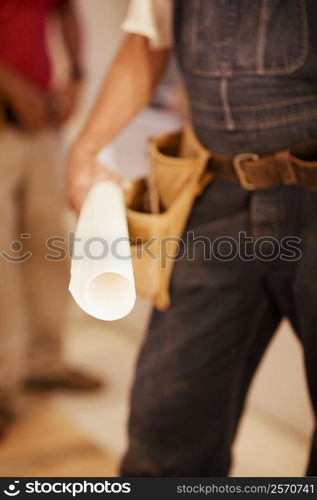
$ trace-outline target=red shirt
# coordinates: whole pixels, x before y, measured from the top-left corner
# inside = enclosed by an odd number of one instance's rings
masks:
[[[0,61],[6,65],[14,69],[37,84],[43,89],[47,89],[50,81],[50,69],[49,58],[46,41],[46,23],[50,10],[70,0],[0,0]]]

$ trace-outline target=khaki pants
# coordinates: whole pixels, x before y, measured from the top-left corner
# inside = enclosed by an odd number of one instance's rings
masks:
[[[61,190],[58,185],[57,154],[58,150],[56,134],[50,130],[32,135],[23,133],[12,127],[0,131],[0,272],[1,276],[0,287],[0,401],[15,401],[19,388],[27,376],[39,376],[54,372],[60,366],[62,354],[62,341],[61,337],[67,294],[67,259],[56,261],[46,259],[48,253],[56,258],[57,252],[47,249],[46,244],[47,239],[53,237],[63,237]]]

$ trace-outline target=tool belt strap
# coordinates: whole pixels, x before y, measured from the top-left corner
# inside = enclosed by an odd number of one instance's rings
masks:
[[[244,188],[250,190],[254,190],[283,185],[299,185],[312,190],[317,190],[317,142],[301,145],[291,150],[279,151],[269,156],[261,157],[254,153],[245,153],[239,154],[233,157],[211,154],[208,164],[208,169],[213,175],[213,177],[228,181],[237,182]],[[314,157],[314,161],[309,159]]]

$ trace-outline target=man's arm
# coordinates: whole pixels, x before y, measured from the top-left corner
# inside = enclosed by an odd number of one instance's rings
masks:
[[[83,74],[81,62],[81,31],[77,13],[72,0],[69,0],[61,3],[57,2],[55,11],[61,26],[61,30],[65,47],[70,60],[70,76],[72,80],[81,81]]]
[[[68,56],[70,65],[70,69],[67,82],[60,88],[53,88],[50,93],[50,99],[56,111],[55,122],[56,125],[61,125],[68,119],[76,107],[79,93],[83,76],[81,61],[81,32],[77,12],[73,0],[51,0],[54,15],[60,26],[64,46]]]
[[[130,121],[137,113],[149,103],[153,95],[154,91],[164,72],[171,54],[171,50],[160,50],[154,51],[150,49],[148,40],[144,36],[131,34],[127,36],[112,65],[103,85],[102,89],[87,124],[74,145],[70,153],[67,168],[67,184],[70,204],[78,213],[89,188],[99,180],[116,177],[96,162],[96,156],[103,146],[112,141],[116,136]]]

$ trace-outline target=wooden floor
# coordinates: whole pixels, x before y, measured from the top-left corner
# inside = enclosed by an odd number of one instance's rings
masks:
[[[67,419],[64,414],[55,409],[48,399],[37,399],[31,398],[28,402],[26,415],[14,424],[5,440],[0,443],[0,476],[44,477],[109,477],[117,475],[117,463],[116,459],[100,450],[79,430]]]

